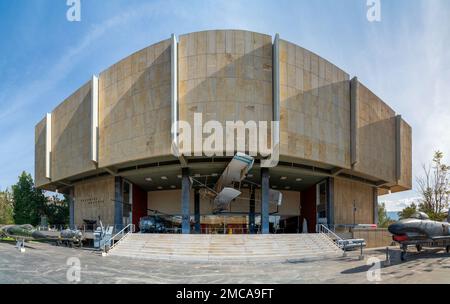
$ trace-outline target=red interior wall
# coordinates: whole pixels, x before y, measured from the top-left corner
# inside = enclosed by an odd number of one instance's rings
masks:
[[[308,233],[316,233],[316,184],[306,190],[301,192],[301,225],[300,230],[303,226],[303,219],[306,218],[308,226]]]
[[[133,184],[133,203],[132,207],[133,219],[133,223],[136,227],[136,231],[139,231],[139,224],[140,218],[146,216],[147,214],[147,192],[146,192],[139,187]]]

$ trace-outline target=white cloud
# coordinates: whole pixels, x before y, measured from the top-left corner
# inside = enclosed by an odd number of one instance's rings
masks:
[[[409,206],[413,203],[417,203],[417,201],[421,198],[419,197],[412,197],[408,198],[396,200],[382,199],[381,200],[380,198],[379,203],[384,203],[387,211],[394,211],[396,212],[401,211],[405,208]]]

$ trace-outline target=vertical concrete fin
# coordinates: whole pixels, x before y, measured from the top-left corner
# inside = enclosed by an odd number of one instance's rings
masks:
[[[175,34],[172,34],[171,37],[171,123],[172,151],[173,155],[180,157],[178,142],[178,118],[179,120],[178,113],[178,44],[177,39]]]
[[[46,131],[45,160],[45,177],[50,180],[51,178],[51,163],[52,143],[52,138],[51,140],[52,132],[52,115],[51,113],[47,113],[46,120]]]
[[[273,96],[273,112],[272,137],[271,145],[272,153],[270,159],[261,159],[261,168],[267,168],[274,167],[278,164],[280,149],[280,67],[279,34],[275,34],[272,50],[272,74]]]
[[[401,135],[402,115],[397,115],[395,119],[396,131],[395,141],[396,141],[395,151],[396,155],[395,156],[395,171],[396,181],[399,182],[401,178],[402,166],[401,161],[402,163],[401,154],[402,150],[401,137]]]
[[[375,186],[373,189],[373,206],[374,224],[378,224],[378,190]]]
[[[350,83],[350,88],[351,92],[350,96],[351,112],[351,129],[350,127],[351,135],[351,150],[350,148],[351,156],[351,167],[355,166],[359,161],[359,147],[358,133],[359,125],[358,121],[359,109],[359,98],[358,94],[359,88],[359,82],[357,77],[354,77]]]
[[[94,163],[98,163],[98,151],[99,129],[99,80],[97,76],[93,75],[92,79],[91,92],[91,159]]]

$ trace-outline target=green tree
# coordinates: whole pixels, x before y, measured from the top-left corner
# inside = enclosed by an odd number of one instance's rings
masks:
[[[392,222],[393,224],[393,220],[389,218],[386,208],[385,203],[382,203],[378,205],[378,227],[383,228],[387,228]]]
[[[54,196],[50,199],[48,204],[47,204],[45,213],[48,219],[49,226],[50,225],[65,226],[69,224],[69,197],[65,195],[62,199],[58,196]]]
[[[13,202],[11,198],[11,193],[10,193],[7,188],[4,192],[0,191],[0,225],[5,225],[12,224],[14,223],[13,216]]]
[[[30,174],[23,172],[19,177],[18,182],[12,186],[14,213],[13,217],[16,224],[25,224],[38,225],[40,221],[41,216],[45,215],[47,199],[44,195],[42,190],[36,188]]]
[[[406,219],[411,218],[412,215],[418,211],[417,209],[417,205],[414,203],[411,204],[411,205],[405,208],[400,212],[399,213],[399,218],[402,219]]]
[[[419,201],[419,210],[426,213],[432,220],[444,221],[447,216],[445,209],[448,209],[450,201],[450,166],[443,163],[444,154],[440,151],[435,152],[431,165],[423,165],[424,175],[416,179],[419,189],[419,193],[421,197]]]

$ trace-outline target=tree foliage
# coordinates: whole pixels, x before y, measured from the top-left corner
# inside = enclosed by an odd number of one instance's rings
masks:
[[[450,199],[450,166],[443,163],[444,154],[440,151],[436,151],[434,155],[431,163],[427,165],[422,165],[423,171],[423,175],[417,178],[418,191],[420,196],[420,198],[416,204],[414,203],[404,209],[400,214],[400,219],[410,218],[415,212],[420,211],[425,213],[429,216],[431,220],[444,221],[447,217],[447,211],[449,207]]]
[[[14,220],[17,225],[25,224],[38,225],[40,221],[41,216],[45,215],[45,207],[47,200],[42,190],[35,188],[33,180],[30,174],[23,172],[19,177],[18,182],[12,186],[13,199],[14,203]]]
[[[13,216],[16,224],[30,224],[35,226],[40,224],[42,217],[47,217],[48,223],[51,225],[66,225],[69,221],[69,202],[68,197],[61,198],[57,196],[50,197],[46,197],[43,191],[35,187],[34,182],[30,174],[23,172],[19,177],[18,182],[12,187],[13,209]]]
[[[45,213],[47,217],[49,225],[53,225],[62,226],[69,224],[69,197],[65,195],[62,199],[57,196],[53,196],[49,201],[46,207]]]
[[[440,221],[444,220],[448,215],[444,212],[449,208],[450,192],[450,166],[443,163],[444,154],[440,151],[435,152],[431,165],[423,165],[423,169],[424,175],[416,179],[419,189],[419,193],[421,197],[419,203],[419,209],[429,215],[431,219]]]
[[[378,227],[383,228],[387,228],[392,222],[393,224],[393,220],[389,218],[386,208],[385,203],[382,203],[378,205]]]
[[[6,191],[0,191],[0,225],[5,225],[12,224],[14,223],[13,214],[13,202],[11,196],[12,196],[8,189],[4,190]]]
[[[414,203],[411,204],[411,205],[405,208],[400,212],[399,213],[399,218],[402,219],[407,219],[412,217],[412,215],[418,211],[417,205]]]

